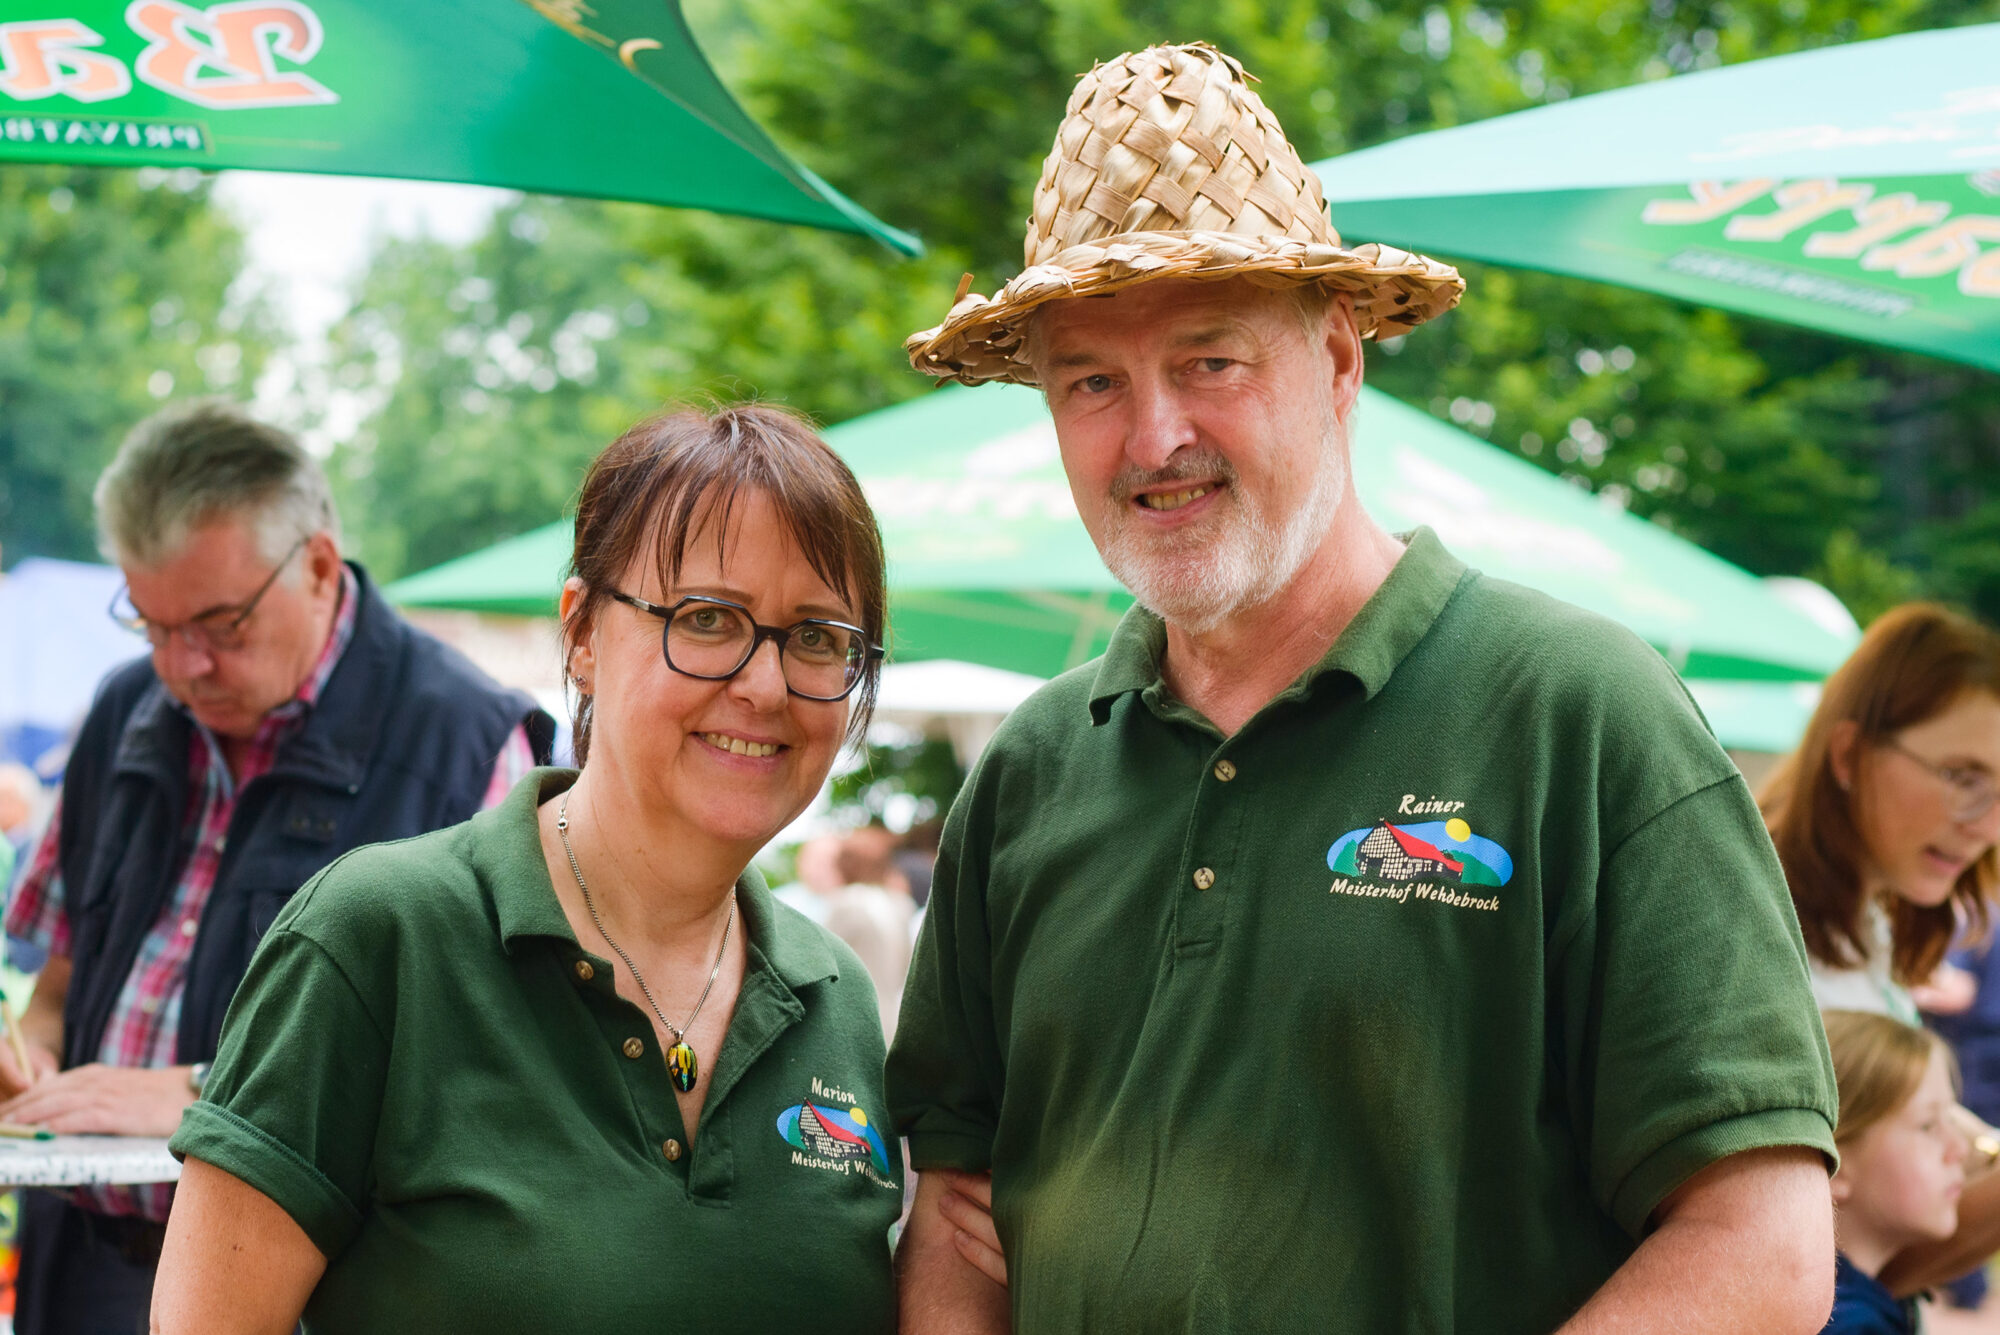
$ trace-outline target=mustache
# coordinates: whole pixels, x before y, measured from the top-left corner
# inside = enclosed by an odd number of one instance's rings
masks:
[[[1171,483],[1192,481],[1234,483],[1237,471],[1226,457],[1214,451],[1190,451],[1172,456],[1163,468],[1145,469],[1129,465],[1118,472],[1110,483],[1111,496],[1122,504],[1131,502],[1140,491]]]

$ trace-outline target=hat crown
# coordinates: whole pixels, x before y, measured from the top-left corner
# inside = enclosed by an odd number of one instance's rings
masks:
[[[1128,233],[1223,233],[1338,245],[1316,175],[1309,171],[1235,59],[1204,43],[1146,48],[1099,65],[1078,82],[1037,186],[1025,244],[1025,265],[1044,264],[1068,248]]]
[[[971,292],[968,273],[944,321],[905,340],[913,367],[927,374],[973,383],[991,379],[1038,384],[1026,336],[1032,312],[1051,301],[1113,294],[1140,283],[1172,279],[1209,282],[1240,278],[1274,289],[1316,283],[1349,299],[1357,331],[1363,338],[1397,336],[1453,307],[1464,287],[1450,266],[1379,243],[1344,249],[1328,218],[1319,181],[1306,167],[1236,61],[1206,43],[1148,48],[1098,66],[1080,79],[1042,172],[1027,230],[1024,269],[991,298]]]

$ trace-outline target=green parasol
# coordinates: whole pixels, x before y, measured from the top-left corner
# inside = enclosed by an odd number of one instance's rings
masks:
[[[733,99],[704,58],[675,0],[242,0],[204,6],[173,0],[13,0],[0,27],[0,161],[284,170],[438,180],[697,208],[868,234],[905,253],[918,253],[916,239],[875,219],[782,152]]]
[[[1589,278],[2000,370],[2000,101],[1993,72],[2000,64],[2000,23],[1902,35],[1694,73],[1410,137],[1315,164],[1344,237]]]
[[[878,512],[889,557],[894,658],[955,659],[1047,677],[1096,655],[1130,598],[1105,569],[1074,511],[1043,400],[1033,389],[995,384],[973,391],[953,386],[829,429],[825,437],[851,464]],[[1355,482],[1363,502],[1378,520],[1396,531],[1427,524],[1468,563],[1619,620],[1654,645],[1686,676],[1749,682],[1817,681],[1842,660],[1851,645],[1787,604],[1755,577],[1660,528],[1613,507],[1486,443],[1376,391],[1363,390],[1354,445]],[[565,521],[396,582],[387,592],[404,605],[549,615],[570,545]]]

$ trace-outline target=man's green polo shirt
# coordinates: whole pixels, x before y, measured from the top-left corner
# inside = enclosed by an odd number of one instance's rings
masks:
[[[895,1324],[887,1236],[901,1208],[899,1151],[883,1129],[882,1036],[870,978],[844,945],[772,899],[754,871],[736,887],[749,964],[694,1141],[690,1144],[651,1023],[614,991],[612,962],[579,946],[549,882],[535,821],[536,806],[572,781],[569,771],[534,770],[498,808],[443,832],[348,853],[300,891],[263,941],[230,1011],[204,1100],[190,1108],[171,1147],[229,1171],[282,1205],[329,1260],[304,1317],[308,1332],[742,1331],[888,1332]]]
[[[1803,1144],[1831,1156],[1834,1085],[1784,880],[1746,787],[1661,657],[1618,627],[1532,592],[1468,571],[1420,529],[1388,579],[1319,662],[1230,739],[1169,694],[1158,675],[1162,623],[1137,608],[1120,625],[1103,659],[1056,680],[1016,711],[986,750],[952,812],[889,1066],[892,1107],[918,1167],[990,1168],[1018,1330],[1352,1331],[1548,1335],[1630,1255],[1660,1200],[1704,1165],[1747,1148]]]

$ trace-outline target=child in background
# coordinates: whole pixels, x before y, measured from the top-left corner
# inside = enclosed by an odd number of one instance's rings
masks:
[[[1956,1074],[1948,1048],[1934,1035],[1880,1014],[1830,1010],[1823,1015],[1839,1088],[1839,1126],[1835,1137],[1842,1164],[1832,1181],[1838,1251],[1835,1302],[1829,1335],[1909,1335],[1919,1329],[1914,1299],[1897,1299],[1876,1277],[1897,1253],[1914,1244],[1948,1238],[1955,1233],[1968,1144],[1954,1119]]]

